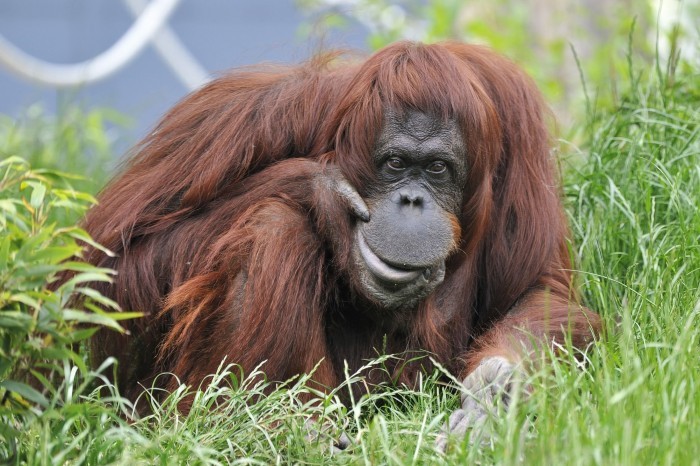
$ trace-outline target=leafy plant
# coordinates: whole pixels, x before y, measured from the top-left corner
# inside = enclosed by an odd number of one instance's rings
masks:
[[[89,372],[78,346],[103,326],[122,331],[117,321],[139,315],[120,312],[116,303],[89,288],[91,282],[111,280],[112,270],[95,267],[79,261],[83,243],[110,253],[94,242],[84,230],[77,226],[59,226],[53,216],[64,211],[81,213],[95,201],[92,196],[64,187],[76,177],[46,169],[32,170],[27,162],[17,156],[11,156],[0,162],[0,294],[0,435],[4,440],[0,445],[12,445],[26,421],[39,415],[51,406],[52,395],[56,394],[56,373],[64,373],[64,363],[71,362],[83,375]],[[61,274],[68,278],[59,285],[55,282]]]

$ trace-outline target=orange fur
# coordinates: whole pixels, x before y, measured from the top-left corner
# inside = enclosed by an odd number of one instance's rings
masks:
[[[176,105],[134,152],[134,157],[100,195],[100,204],[89,212],[84,224],[95,240],[118,254],[113,258],[90,248],[88,261],[118,270],[116,283],[95,286],[126,309],[147,312],[147,318],[126,322],[129,336],[103,331],[93,340],[93,358],[119,357],[118,383],[133,398],[163,370],[196,387],[225,357],[248,371],[261,363],[271,380],[284,380],[324,361],[315,376],[320,386],[335,386],[341,378],[345,361],[352,370],[381,351],[407,354],[425,351],[457,374],[465,374],[484,356],[524,357],[522,329],[545,340],[572,333],[575,344],[584,345],[600,326],[597,316],[576,304],[566,244],[567,229],[558,195],[543,102],[533,83],[515,65],[483,47],[452,43],[425,45],[401,41],[355,63],[330,54],[297,67],[260,67],[235,71],[208,84]],[[362,196],[375,177],[371,154],[386,110],[416,109],[442,119],[457,121],[467,145],[468,174],[461,217],[453,220],[456,249],[448,260],[445,281],[413,312],[394,316],[353,295],[347,275],[354,219],[333,193],[314,182],[328,164],[337,166]],[[425,359],[405,365],[405,361],[389,362],[389,377],[409,384],[431,364]]]

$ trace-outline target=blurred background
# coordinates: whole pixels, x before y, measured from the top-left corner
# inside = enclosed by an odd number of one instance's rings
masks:
[[[290,0],[182,0],[165,23],[209,77],[233,67],[265,61],[286,62],[300,62],[314,52],[300,30],[307,16]],[[19,115],[33,105],[38,104],[51,115],[67,105],[81,105],[86,108],[109,107],[128,117],[129,139],[141,137],[169,107],[191,90],[166,63],[152,46],[147,46],[114,74],[99,81],[60,89],[35,83],[0,66],[0,114]],[[91,59],[112,46],[136,20],[125,1],[117,0],[4,0],[0,4],[0,35],[15,46],[31,56],[53,63],[70,64]],[[357,27],[333,35],[333,43],[362,48],[365,44],[365,32]]]
[[[698,1],[648,0],[500,0],[481,2],[465,0],[401,1],[377,0],[150,0],[3,0],[0,4],[0,113],[15,127],[44,128],[46,123],[70,127],[79,122],[85,132],[93,125],[95,147],[85,149],[110,152],[92,157],[93,163],[108,164],[149,131],[165,111],[188,92],[229,68],[262,62],[300,62],[322,48],[346,48],[371,51],[402,38],[430,41],[453,39],[489,44],[527,69],[544,92],[563,128],[568,130],[577,115],[583,113],[585,91],[599,104],[616,97],[615,78],[625,71],[629,57],[651,66],[658,52],[667,57],[676,53],[668,44],[682,44],[685,56],[698,55]],[[162,27],[146,35],[143,48],[125,47],[127,58],[108,75],[94,80],[88,77],[67,84],[42,82],[41,65],[88,63],[117,44],[148,6],[170,8],[171,14],[161,15]],[[22,72],[16,69],[20,60],[7,50],[46,62]],[[55,77],[63,70],[45,69],[44,74]],[[168,42],[157,50],[157,39]]]

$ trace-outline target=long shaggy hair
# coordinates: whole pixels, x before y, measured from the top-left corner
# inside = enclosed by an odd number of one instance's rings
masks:
[[[89,212],[84,225],[94,239],[117,254],[114,258],[89,248],[87,258],[93,264],[118,270],[115,283],[95,286],[126,309],[146,312],[147,317],[126,322],[129,336],[103,330],[93,342],[93,359],[114,355],[120,359],[119,384],[133,397],[159,373],[168,370],[194,386],[215,369],[224,356],[248,370],[266,360],[263,368],[271,379],[280,380],[311,369],[323,358],[315,377],[324,387],[338,384],[344,360],[355,368],[378,351],[399,352],[424,351],[462,376],[481,355],[497,350],[503,339],[496,334],[480,340],[498,320],[526,321],[534,334],[568,325],[577,344],[583,345],[598,324],[595,315],[580,308],[572,314],[571,267],[566,243],[567,229],[563,216],[540,93],[519,68],[484,47],[452,43],[426,45],[400,41],[361,61],[347,60],[338,54],[327,54],[295,67],[256,67],[233,71],[191,94],[169,111],[151,134],[139,144],[123,170],[101,193],[98,205]],[[394,330],[378,329],[357,310],[344,274],[349,268],[352,218],[329,194],[310,189],[315,175],[327,165],[336,165],[362,196],[376,177],[371,155],[386,112],[417,110],[458,124],[467,147],[468,180],[464,188],[459,250],[448,259],[445,282]],[[533,290],[549,290],[546,318],[528,310],[509,314],[510,309],[532,302],[543,308],[542,297],[526,298]],[[397,363],[395,378],[408,383],[430,364],[424,361],[413,370]]]

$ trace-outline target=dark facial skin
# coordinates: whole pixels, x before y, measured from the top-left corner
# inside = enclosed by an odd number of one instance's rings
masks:
[[[467,171],[464,142],[455,121],[444,121],[417,111],[410,111],[401,117],[389,112],[376,144],[373,156],[377,172],[377,183],[370,188],[366,201],[372,217],[368,223],[358,222],[353,257],[357,269],[356,278],[361,294],[384,308],[395,310],[413,308],[422,299],[429,295],[443,280],[446,259],[459,241],[455,236],[455,222],[459,218],[463,192]]]

